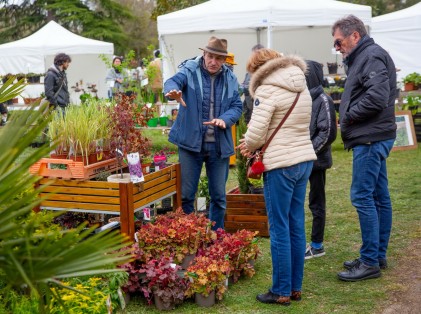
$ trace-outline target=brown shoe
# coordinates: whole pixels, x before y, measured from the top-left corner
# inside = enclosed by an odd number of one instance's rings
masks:
[[[290,304],[290,297],[285,296],[281,296],[273,293],[270,291],[269,291],[266,293],[257,295],[256,299],[261,302],[264,303],[274,303],[279,304],[285,306],[289,306]]]
[[[291,300],[296,301],[301,301],[302,297],[301,296],[301,291],[292,291],[291,294]]]

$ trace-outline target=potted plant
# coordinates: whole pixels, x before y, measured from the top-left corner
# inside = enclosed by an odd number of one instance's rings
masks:
[[[225,283],[228,274],[230,269],[229,261],[224,259],[216,259],[206,256],[200,256],[195,258],[195,263],[188,267],[186,274],[190,279],[190,283],[186,293],[187,296],[195,296],[196,303],[201,306],[208,307],[214,305],[216,299],[221,300],[227,289]]]
[[[33,84],[40,83],[40,79],[43,74],[35,73],[31,72],[27,74],[26,73],[26,78],[28,83],[31,84]]]
[[[328,69],[328,73],[331,74],[336,74],[338,69],[338,64],[337,62],[331,63],[328,62],[327,65]]]
[[[135,126],[146,126],[146,120],[141,108],[135,103],[135,95],[128,96],[124,94],[119,94],[117,97],[117,103],[114,105],[109,107],[108,114],[111,118],[111,122],[110,126],[111,130],[111,140],[110,144],[111,148],[111,152],[118,152],[116,155],[119,165],[128,153],[138,153],[142,156],[149,155],[149,151],[151,144],[150,140],[143,135],[141,129]]]
[[[246,177],[247,169],[246,167],[247,159],[237,151],[237,176],[239,186],[227,192],[227,200],[225,220],[225,229],[229,232],[235,232],[238,230],[246,228],[247,230],[258,231],[261,236],[268,236],[268,223],[265,202],[263,194],[250,194],[251,181]],[[238,129],[237,138],[242,138],[247,129],[243,117],[242,117],[237,128]]]
[[[161,256],[150,260],[145,264],[141,270],[145,275],[142,281],[147,285],[144,285],[142,291],[147,299],[150,301],[153,294],[156,307],[160,310],[173,310],[177,304],[181,304],[183,302],[188,285],[187,279],[179,276],[178,273],[180,266],[173,264],[172,258],[164,257]]]
[[[407,75],[403,78],[404,87],[405,91],[409,91],[417,89],[419,87],[417,86],[421,84],[421,76],[419,73],[415,72],[414,72]]]

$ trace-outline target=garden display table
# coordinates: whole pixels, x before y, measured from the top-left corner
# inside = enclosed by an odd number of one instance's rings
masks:
[[[120,183],[86,180],[88,181],[43,178],[37,183],[40,185],[51,184],[44,189],[40,195],[42,200],[35,212],[41,209],[50,210],[84,212],[98,214],[120,215],[121,232],[126,234],[133,240],[135,231],[134,220],[134,214],[146,207],[165,198],[172,196],[174,209],[181,206],[181,185],[180,164],[173,164],[156,172],[145,175],[145,181],[137,184],[131,183]]]

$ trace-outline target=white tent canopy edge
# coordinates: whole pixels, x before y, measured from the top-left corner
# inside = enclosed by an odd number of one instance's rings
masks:
[[[228,39],[228,50],[234,53],[238,65],[234,71],[239,78],[244,76],[246,62],[252,46],[258,43],[286,53],[296,53],[308,59],[316,60],[322,63],[337,61],[337,55],[332,53],[332,46],[331,27],[335,21],[349,14],[353,14],[361,18],[368,27],[371,23],[371,7],[330,0],[313,1],[309,0],[211,0],[205,3],[158,17],[158,30],[163,61],[164,80],[168,78],[177,71],[177,65],[184,60],[200,53],[198,47],[204,46],[211,35]]]
[[[114,51],[114,44],[97,40],[89,39],[75,34],[69,31],[55,22],[51,21],[33,34],[25,38],[12,42],[0,45],[0,75],[24,73],[44,73],[53,63],[54,56],[58,53],[63,52],[71,56],[72,62],[67,72],[69,85],[71,86],[82,79],[86,83],[97,84],[98,96],[103,97],[107,97],[107,87],[105,82],[105,78],[107,70],[105,63],[99,58],[99,55],[104,55],[111,58]],[[23,95],[30,97],[37,97],[42,90],[43,92],[43,86],[28,86]],[[72,101],[78,102],[78,98],[70,88]]]
[[[407,75],[413,72],[421,73],[420,50],[421,52],[421,2],[408,8],[373,18],[372,25],[372,36],[376,42],[389,52],[395,64],[400,70],[397,74],[399,81]]]

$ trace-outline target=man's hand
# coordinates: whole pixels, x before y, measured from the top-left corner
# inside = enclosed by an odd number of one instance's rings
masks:
[[[181,104],[182,106],[186,107],[186,104],[182,98],[182,92],[179,90],[172,90],[165,94],[165,96],[175,100]]]
[[[212,125],[217,126],[223,129],[226,129],[226,125],[224,121],[225,120],[219,119],[213,119],[210,121],[202,123],[205,125]]]

